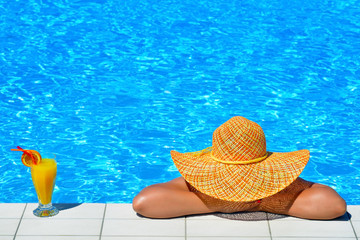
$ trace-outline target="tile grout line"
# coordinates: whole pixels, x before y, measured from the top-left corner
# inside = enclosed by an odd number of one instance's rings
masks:
[[[100,240],[102,239],[102,234],[105,218],[106,213],[107,205],[106,203],[105,206],[103,215],[103,219],[102,220],[100,232],[99,239]]]
[[[270,240],[273,240],[272,235],[270,224],[269,220],[268,213],[266,213],[267,223],[269,231],[270,236]]]
[[[184,239],[187,240],[187,217],[186,216],[184,217],[185,223],[185,235]]]
[[[18,231],[24,215],[25,211],[27,207],[28,203],[26,203],[21,216],[16,230],[14,234],[13,239],[14,240],[16,239],[16,236]]]
[[[348,212],[347,213],[348,217],[352,228],[356,239],[359,239],[357,235],[354,227],[350,216]]]

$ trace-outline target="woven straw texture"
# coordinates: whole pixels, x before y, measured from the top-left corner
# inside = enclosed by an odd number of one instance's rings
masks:
[[[284,153],[266,152],[266,145],[265,136],[261,127],[254,122],[242,117],[233,117],[214,131],[212,148],[205,151],[201,151],[192,153],[180,153],[176,151],[171,151],[171,155],[174,162],[179,171],[186,181],[203,193],[216,198],[229,201],[240,201],[247,202],[265,198],[274,194],[280,191],[292,183],[300,174],[306,165],[310,157],[308,150],[302,150]],[[246,163],[254,159],[262,160],[252,163]],[[267,155],[266,159],[260,159]]]

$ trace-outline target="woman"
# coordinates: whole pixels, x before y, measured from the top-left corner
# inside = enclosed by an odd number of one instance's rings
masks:
[[[196,214],[219,212],[229,213],[243,211],[262,211],[293,216],[308,219],[332,219],[344,215],[346,211],[346,202],[331,188],[321,184],[309,182],[299,177],[310,157],[308,149],[285,153],[267,152],[265,137],[262,129],[258,124],[242,117],[233,117],[214,131],[213,136],[213,146],[198,152],[182,153],[171,151],[172,159],[182,176],[166,183],[155,184],[142,190],[133,200],[133,207],[136,212],[144,216],[154,218],[168,218]]]

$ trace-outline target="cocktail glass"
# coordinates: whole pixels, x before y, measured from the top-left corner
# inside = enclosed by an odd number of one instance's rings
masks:
[[[33,211],[33,215],[40,217],[46,217],[55,216],[59,212],[57,208],[52,205],[51,201],[56,178],[57,170],[57,164],[55,160],[56,155],[54,158],[50,158],[45,155],[45,159],[44,157],[39,164],[35,164],[31,166],[31,174],[33,183],[38,197],[39,203],[38,207]]]

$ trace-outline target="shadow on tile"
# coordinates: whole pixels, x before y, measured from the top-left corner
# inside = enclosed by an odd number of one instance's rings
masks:
[[[225,213],[219,213],[221,212],[215,213],[199,214],[186,216],[186,217],[207,216],[215,216],[221,218],[232,220],[245,221],[256,221],[273,220],[291,217],[287,215],[263,212],[259,211],[257,212],[247,212]],[[335,219],[329,220],[323,220],[326,221],[348,221],[351,219],[351,215],[348,211],[344,215]],[[153,219],[154,218],[149,218],[136,213],[137,216],[141,218]],[[182,218],[182,216],[178,217],[175,217],[170,219]],[[305,219],[297,218],[300,220],[307,220]],[[296,220],[296,217],[292,217],[290,218],[295,218]]]
[[[273,220],[285,218],[291,217],[290,216],[272,213],[260,212],[247,212],[227,213],[217,213],[211,214],[218,217],[227,219],[231,220],[248,221],[256,221]],[[351,218],[351,214],[347,212],[343,216],[330,220],[323,220],[326,221],[349,221]]]
[[[262,212],[258,211],[260,212],[247,212],[227,213],[217,213],[213,214],[213,215],[218,217],[232,220],[249,221],[259,221],[270,220],[279,219],[287,217],[286,215],[283,215],[271,213]]]
[[[345,222],[350,221],[351,217],[351,214],[348,212],[345,213],[345,214],[340,217],[336,218],[332,220],[328,220],[331,221],[341,221]]]
[[[188,215],[185,217],[189,218],[201,216],[213,216],[217,217],[231,220],[248,221],[258,221],[271,220],[289,217],[288,216],[284,215],[262,212],[258,211],[260,212],[246,212],[226,213],[217,212],[215,213],[210,213],[200,214]],[[137,217],[144,218],[152,219],[154,218],[149,218],[141,215],[137,213]],[[174,217],[170,219],[182,218],[184,216],[179,216],[181,217]]]
[[[83,203],[54,203],[53,205],[60,211],[70,209],[78,206],[82,204]]]

